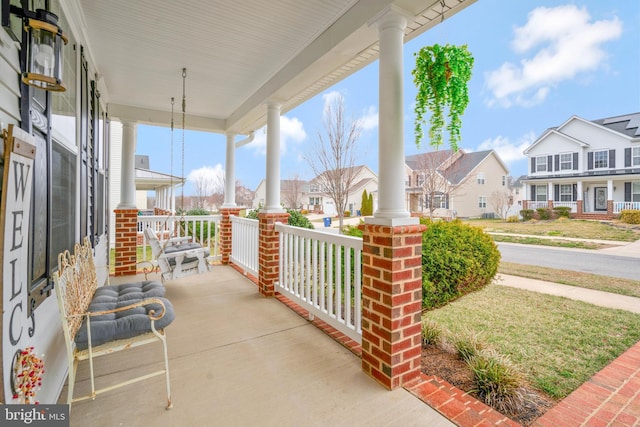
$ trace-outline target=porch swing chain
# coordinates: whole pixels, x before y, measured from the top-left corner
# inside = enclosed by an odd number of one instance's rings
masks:
[[[186,106],[186,80],[187,72],[186,68],[183,68],[182,71],[183,84],[182,103],[182,174],[181,176],[184,180],[184,174],[185,152],[185,128]],[[184,181],[181,188],[181,210],[184,215]]]

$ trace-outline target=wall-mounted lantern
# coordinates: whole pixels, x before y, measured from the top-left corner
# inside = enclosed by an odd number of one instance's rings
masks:
[[[2,0],[2,27],[8,27],[11,12],[23,19],[23,27],[27,35],[27,47],[23,46],[27,51],[26,70],[22,70],[22,81],[28,85],[50,91],[65,91],[66,89],[62,80],[63,63],[62,48],[68,41],[62,30],[58,25],[58,17],[51,12],[41,9],[32,12],[24,7],[10,5],[10,0]]]

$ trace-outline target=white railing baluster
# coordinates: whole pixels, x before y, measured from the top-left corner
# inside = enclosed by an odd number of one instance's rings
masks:
[[[230,261],[243,269],[247,273],[258,276],[258,231],[259,220],[231,216],[230,218],[232,225],[232,249]],[[219,227],[215,234],[219,234]]]
[[[357,342],[361,342],[361,267],[362,239],[326,233],[276,223],[276,229],[280,234],[280,280],[277,290],[283,293],[308,310],[310,314],[324,321]]]

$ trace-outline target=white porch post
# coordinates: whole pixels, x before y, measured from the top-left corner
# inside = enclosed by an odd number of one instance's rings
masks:
[[[582,180],[578,180],[576,189],[577,197],[576,201],[582,201],[583,199],[583,182]]]
[[[379,134],[378,207],[372,220],[366,221],[378,224],[395,225],[417,223],[418,219],[410,219],[410,214],[405,205],[405,176],[403,114],[403,40],[407,19],[397,10],[390,8],[376,22],[380,43],[379,68]]]
[[[548,205],[549,208],[553,208],[553,202],[555,198],[554,195],[553,191],[554,189],[554,184],[553,182],[549,182],[548,185],[547,195]]]
[[[608,181],[607,179],[607,194],[608,200],[613,200],[613,191],[614,193],[613,184],[613,180],[609,179]]]
[[[132,208],[136,208],[135,189],[135,156],[137,132],[137,127],[136,122],[122,121],[122,139],[121,172],[121,199],[118,208],[123,209]]]
[[[226,133],[226,152],[225,175],[225,180],[224,203],[221,207],[236,207],[235,196],[235,142],[234,144],[235,137],[235,133]]]
[[[266,172],[266,205],[263,211],[266,213],[275,213],[284,212],[280,205],[280,111],[281,105],[270,101],[267,106],[267,131]]]

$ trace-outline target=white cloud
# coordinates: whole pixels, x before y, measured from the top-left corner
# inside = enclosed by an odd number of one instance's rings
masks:
[[[344,96],[338,91],[332,91],[324,94],[322,96],[324,102],[324,106],[323,111],[326,111],[327,107],[335,103],[335,101]]]
[[[603,65],[608,55],[601,46],[606,42],[619,38],[622,32],[622,22],[616,17],[610,20],[592,21],[586,7],[580,8],[574,5],[566,5],[553,8],[539,7],[529,13],[527,22],[524,26],[514,28],[513,50],[517,53],[530,56],[521,59],[519,64],[505,62],[497,69],[485,74],[486,83],[492,94],[489,105],[497,104],[506,107],[513,105],[531,106],[543,102],[552,88],[563,81],[575,78],[578,74],[596,70]]]
[[[196,192],[200,195],[209,195],[222,190],[225,173],[223,166],[217,163],[214,167],[206,166],[190,171],[186,179],[196,188]]]
[[[285,116],[280,116],[280,153],[282,154],[286,153],[288,144],[293,143],[298,144],[304,141],[307,137],[307,135],[303,124],[297,117],[289,118]],[[255,140],[249,145],[254,148],[259,155],[266,155],[266,141],[267,137],[266,126],[255,132]]]
[[[528,133],[523,135],[518,140],[513,142],[509,140],[509,138],[502,136],[498,136],[492,139],[485,139],[478,147],[479,151],[492,149],[495,150],[502,160],[507,164],[523,159],[526,157],[522,152],[535,141],[535,135],[532,131]]]
[[[373,106],[369,106],[367,110],[365,110],[361,118],[360,118],[363,131],[365,131],[378,128],[378,112],[376,107],[372,105]]]

